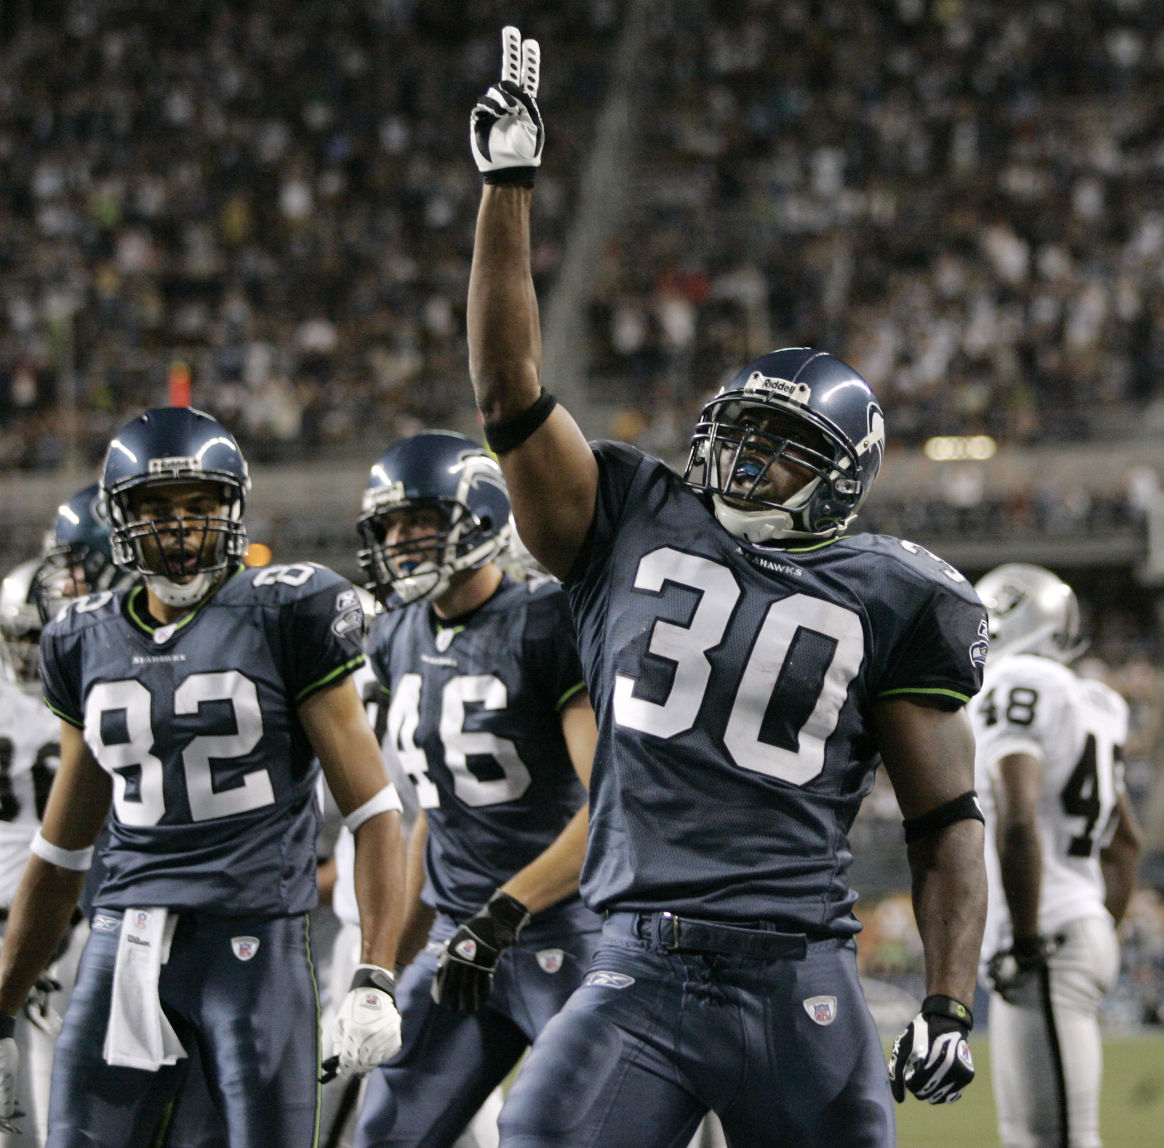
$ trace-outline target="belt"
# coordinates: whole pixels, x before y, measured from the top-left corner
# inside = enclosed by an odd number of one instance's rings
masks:
[[[668,911],[654,913],[635,913],[635,931],[640,938],[651,940],[669,951],[692,951],[755,957],[763,959],[805,959],[810,940],[833,940],[823,934],[810,938],[806,933],[784,933],[762,928],[751,928],[683,917]]]

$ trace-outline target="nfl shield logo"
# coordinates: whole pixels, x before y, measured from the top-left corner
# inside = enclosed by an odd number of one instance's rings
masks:
[[[811,1019],[818,1025],[826,1026],[832,1023],[836,1017],[837,1000],[835,996],[816,996],[803,1000],[803,1006]]]
[[[257,938],[248,936],[231,937],[231,946],[235,956],[241,961],[248,961],[256,955],[260,943]]]
[[[149,913],[141,910],[136,912],[134,922],[136,930],[144,930],[148,924],[149,920]]]
[[[538,964],[543,971],[551,974],[556,973],[562,968],[564,960],[564,952],[560,949],[550,949],[537,952],[536,957]]]
[[[473,939],[467,937],[456,945],[454,951],[466,960],[471,962],[475,959],[477,952],[477,947]]]

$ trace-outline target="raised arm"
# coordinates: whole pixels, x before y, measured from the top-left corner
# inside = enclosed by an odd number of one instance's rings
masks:
[[[467,300],[467,323],[470,375],[490,446],[498,455],[508,485],[518,529],[529,551],[556,576],[564,578],[580,549],[593,518],[598,467],[584,435],[570,415],[541,390],[541,340],[538,307],[530,266],[530,208],[534,176],[540,162],[544,133],[536,98],[541,56],[536,41],[521,41],[517,28],[504,28],[502,79],[483,96],[472,112],[470,135],[473,154],[485,181],[478,219]]]

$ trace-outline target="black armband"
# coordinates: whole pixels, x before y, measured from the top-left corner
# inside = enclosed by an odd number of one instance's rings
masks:
[[[491,450],[498,455],[511,451],[526,441],[547,419],[557,403],[557,399],[543,388],[538,399],[527,409],[509,418],[485,424],[484,431],[487,442]]]
[[[10,1016],[0,1014],[0,1039],[12,1038],[14,1034],[15,1018]]]
[[[521,166],[517,167],[502,168],[484,173],[483,182],[490,185],[507,185],[534,188],[537,166]]]
[[[972,819],[984,823],[984,818],[975,790],[970,790],[920,816],[903,820],[905,841],[909,843],[932,834],[960,820]]]
[[[973,1028],[973,1016],[972,1011],[955,998],[940,994],[931,994],[924,999],[920,1011],[924,1017],[940,1017],[954,1021],[965,1028],[968,1033]]]

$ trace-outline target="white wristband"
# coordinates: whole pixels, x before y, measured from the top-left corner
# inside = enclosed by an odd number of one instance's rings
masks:
[[[392,784],[388,784],[367,801],[344,817],[343,824],[348,830],[354,834],[358,827],[373,816],[386,811],[394,811],[402,812],[403,807],[395,788]]]
[[[91,867],[94,850],[93,846],[78,850],[67,850],[49,842],[39,829],[30,843],[31,852],[52,864],[65,869],[80,872],[86,871]]]

